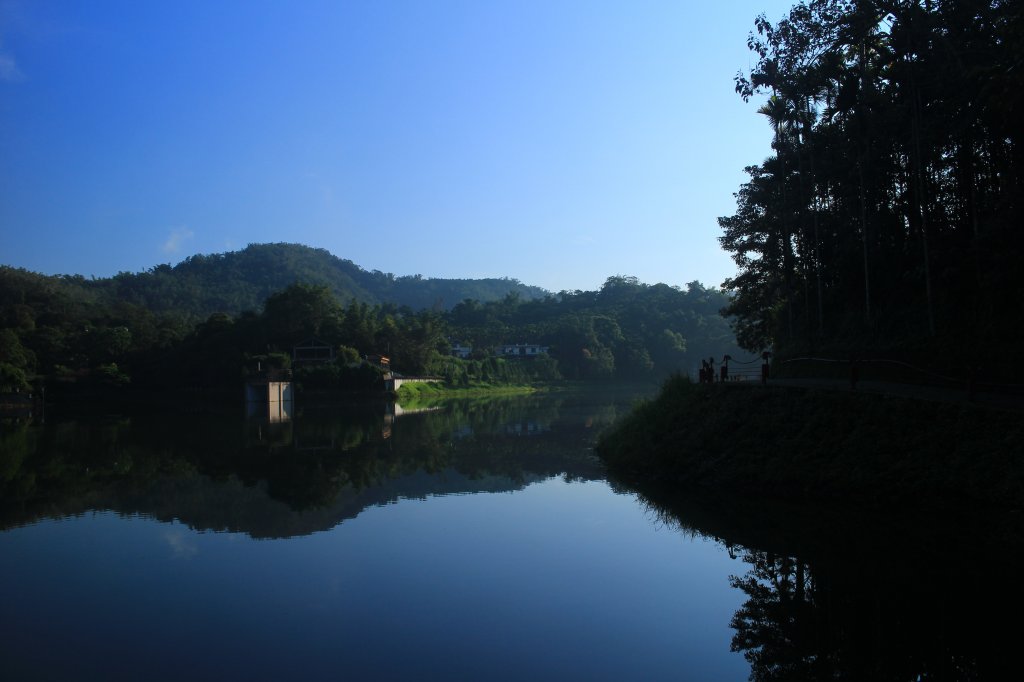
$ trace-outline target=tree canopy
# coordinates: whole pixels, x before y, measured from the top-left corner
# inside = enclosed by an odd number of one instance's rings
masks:
[[[1002,0],[813,0],[796,4],[777,24],[759,16],[747,43],[757,60],[750,72],[736,75],[736,90],[742,98],[768,97],[760,110],[773,137],[773,156],[746,169],[749,180],[737,191],[737,213],[720,219],[722,247],[732,255],[739,271],[723,285],[736,295],[729,307],[741,344],[752,350],[773,344],[785,353],[824,348],[847,353],[856,349],[916,353],[937,361],[964,361],[988,348],[1021,341],[1022,287],[1019,275],[1024,111],[1024,17],[1015,3]]]
[[[525,285],[513,279],[448,279],[399,276],[378,271],[367,271],[350,261],[336,257],[325,250],[297,244],[252,244],[239,251],[207,255],[193,255],[175,266],[160,265],[141,273],[120,273],[112,278],[83,282],[109,298],[134,303],[158,312],[186,312],[203,317],[216,312],[235,314],[260,307],[267,297],[296,282],[324,286],[341,301],[353,299],[370,304],[392,303],[418,309],[429,308],[448,309],[467,296],[484,301],[497,299],[513,291],[525,298],[540,297],[548,293],[542,289]]]
[[[722,291],[691,282],[686,289],[640,283],[635,277],[611,276],[598,292],[565,292],[540,299],[523,298],[515,290],[494,301],[466,298],[449,312],[388,304],[370,304],[352,297],[344,305],[327,284],[296,282],[270,294],[259,308],[236,314],[218,311],[201,318],[195,308],[180,312],[154,310],[116,297],[110,298],[79,277],[48,277],[10,268],[0,268],[0,381],[4,390],[28,390],[35,377],[59,385],[75,384],[148,387],[237,385],[248,365],[286,366],[295,347],[312,339],[333,349],[336,360],[329,368],[302,369],[302,378],[311,385],[367,387],[381,377],[356,368],[360,358],[386,354],[394,370],[407,375],[432,374],[457,382],[484,381],[502,383],[566,378],[584,380],[647,380],[694,368],[701,358],[738,352],[728,322],[718,313],[730,300]],[[501,357],[496,346],[526,343],[544,346],[548,352],[522,361]],[[456,342],[474,348],[472,358],[459,360],[450,355]]]

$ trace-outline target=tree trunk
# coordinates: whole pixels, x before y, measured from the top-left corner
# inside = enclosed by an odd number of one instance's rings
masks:
[[[862,147],[858,160],[858,173],[860,216],[862,243],[864,284],[865,320],[869,325],[872,319],[871,304],[868,239],[867,224],[867,210],[864,171],[864,165],[870,151],[870,144],[867,138],[866,127],[864,120],[864,95],[866,76],[866,42],[862,40],[860,46],[860,99],[858,110]]]
[[[915,86],[914,93],[912,125],[915,150],[915,163],[917,191],[917,202],[921,225],[926,303],[926,310],[928,334],[931,338],[935,336],[935,327],[933,297],[930,267],[930,257],[927,209],[925,199],[925,186],[922,151],[920,136],[920,97]]]

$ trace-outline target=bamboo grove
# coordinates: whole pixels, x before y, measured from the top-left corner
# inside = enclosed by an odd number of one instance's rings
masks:
[[[735,296],[726,312],[732,315],[740,344],[752,351],[774,345],[778,352],[882,353],[956,365],[1008,345],[1019,345],[1024,312],[1021,281],[1022,169],[1024,110],[1024,20],[1020,3],[1001,0],[814,0],[800,3],[775,25],[760,15],[747,43],[757,59],[752,69],[735,77],[736,91],[745,100],[764,101],[758,111],[773,136],[771,157],[745,169],[750,179],[737,191],[737,213],[720,219],[722,245],[737,264],[737,274],[723,285]]]

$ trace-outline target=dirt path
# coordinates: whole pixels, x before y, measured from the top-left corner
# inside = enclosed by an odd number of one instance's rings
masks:
[[[769,380],[768,386],[784,386],[861,392],[951,403],[968,403],[992,408],[1019,411],[1024,411],[1024,395],[976,391],[972,398],[965,388],[956,388],[908,384],[871,380],[858,381],[855,389],[851,389],[849,381],[823,378],[779,378]]]

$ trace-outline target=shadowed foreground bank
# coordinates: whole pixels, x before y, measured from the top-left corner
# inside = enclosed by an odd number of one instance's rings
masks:
[[[947,404],[884,396],[808,389],[729,385],[696,385],[680,377],[668,381],[658,397],[641,405],[600,440],[597,452],[615,475],[629,481],[740,492],[750,495],[798,500],[839,499],[882,506],[945,506],[965,504],[1017,507],[1024,501],[1024,430],[1019,414],[986,409],[966,404]]]

